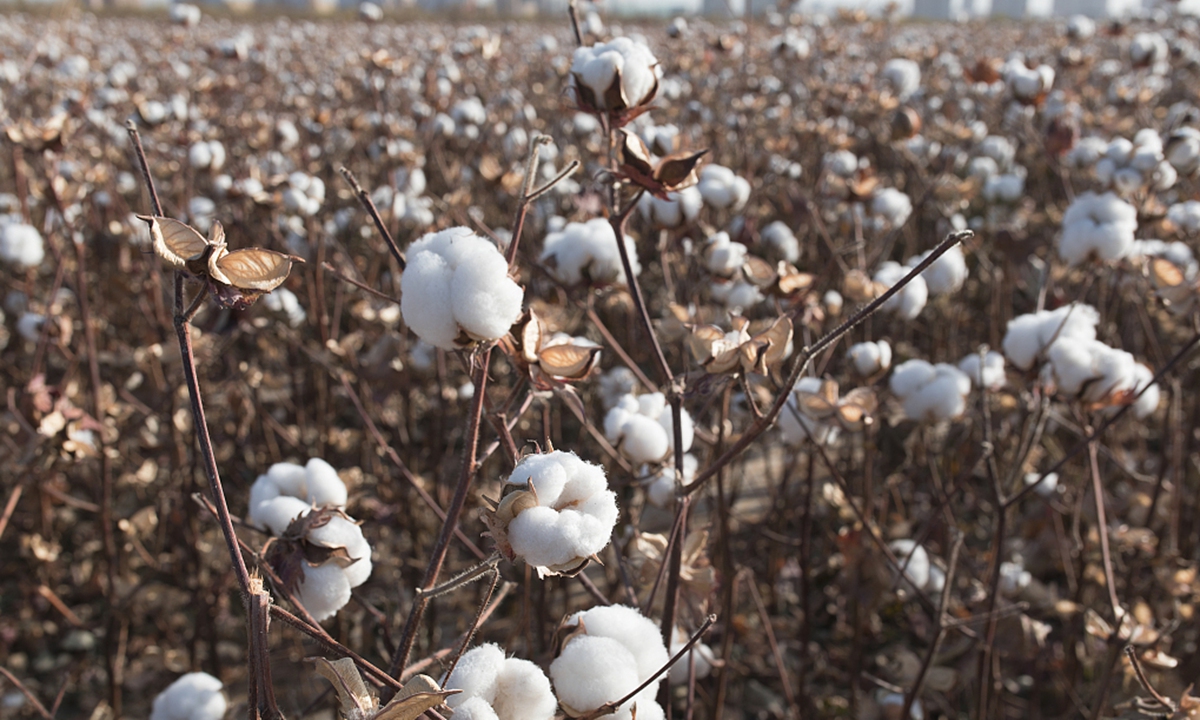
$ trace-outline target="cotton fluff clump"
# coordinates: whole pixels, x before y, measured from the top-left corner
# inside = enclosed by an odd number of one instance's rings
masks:
[[[638,396],[626,395],[606,414],[604,425],[606,439],[615,446],[635,464],[656,463],[665,459],[674,448],[674,439],[672,410],[663,393],[649,393]],[[692,420],[686,409],[681,409],[682,451],[686,453],[691,447],[694,433]]]
[[[791,446],[799,446],[810,440],[820,445],[834,444],[840,433],[840,429],[836,424],[823,422],[802,412],[795,392],[820,393],[822,382],[820,378],[808,376],[799,378],[789,396],[787,402],[779,416],[779,427],[785,443]]]
[[[1084,304],[1073,303],[1053,310],[1045,310],[1016,317],[1008,322],[1002,348],[1005,355],[1020,370],[1029,370],[1052,342],[1063,337],[1081,340],[1094,340],[1096,336],[1096,326],[1099,321],[1099,314],[1094,307]]]
[[[676,497],[676,484],[675,467],[672,461],[664,465],[645,485],[647,499],[658,508],[671,509]],[[698,469],[698,461],[693,454],[684,454],[683,461],[682,484],[687,485],[692,481]]]
[[[989,351],[982,357],[977,353],[973,353],[963,358],[959,363],[958,368],[967,375],[975,387],[982,387],[994,391],[1002,387],[1006,381],[1004,356],[1000,353],[995,351]]]
[[[1137,209],[1110,192],[1099,195],[1087,192],[1076,197],[1063,216],[1063,230],[1058,243],[1058,252],[1069,265],[1077,265],[1092,257],[1105,261],[1119,260],[1127,255],[1132,247],[1137,226]]]
[[[939,296],[955,292],[961,288],[968,275],[968,271],[961,245],[956,244],[931,263],[929,267],[921,274],[927,286],[929,293]],[[914,267],[924,260],[933,251],[928,251],[920,255],[910,258],[907,262],[908,269]]]
[[[475,341],[484,342],[497,340],[507,333],[522,312],[523,290],[508,275],[508,263],[495,245],[464,227],[456,227],[426,235],[408,247],[408,265],[401,277],[401,310],[405,323],[423,340],[444,350],[452,350]]]
[[[704,643],[699,641],[669,669],[668,679],[669,685],[681,685],[689,681],[690,668],[694,668],[694,675],[697,680],[708,677],[712,669],[717,663],[716,655],[710,647]],[[691,637],[677,625],[673,630],[669,654],[671,658],[684,649]]]
[[[890,86],[895,95],[902,100],[906,99],[918,90],[920,86],[921,74],[918,64],[911,60],[904,58],[895,58],[886,62],[881,70],[880,75]]]
[[[668,199],[661,199],[649,193],[644,193],[639,200],[638,209],[641,216],[653,227],[659,229],[673,229],[691,222],[697,218],[703,205],[703,197],[695,186],[666,194]]]
[[[293,292],[281,287],[267,294],[262,298],[264,303],[269,310],[280,313],[286,316],[289,326],[295,328],[303,324],[306,319],[306,313]]]
[[[871,209],[872,213],[882,219],[889,226],[894,228],[903,225],[911,214],[913,208],[910,198],[903,192],[894,188],[882,188],[875,193],[871,201]]]
[[[246,519],[249,524],[268,530],[277,537],[285,535],[294,520],[307,515],[316,508],[341,510],[347,502],[347,490],[334,469],[324,460],[313,458],[304,466],[288,463],[275,463],[251,485],[249,509]],[[343,567],[338,561],[332,561],[316,566],[302,563],[303,577],[298,588],[298,600],[316,620],[320,621],[332,616],[349,602],[351,590],[366,581],[372,570],[371,549],[358,525],[350,518],[341,513],[334,513],[325,524],[308,529],[303,539],[306,543],[326,548],[344,548],[352,562]]]
[[[528,487],[505,497],[490,524],[497,543],[503,553],[511,559],[520,558],[537,569],[539,576],[575,571],[607,545],[618,516],[615,493],[609,490],[603,467],[585,462],[572,452],[554,451],[546,454],[530,455],[520,460],[505,484]]]
[[[1155,190],[1166,190],[1173,186],[1178,178],[1178,173],[1166,157],[1161,136],[1153,128],[1144,128],[1136,133],[1132,141],[1122,137],[1114,138],[1105,149],[1104,155],[1095,162],[1093,172],[1103,187],[1110,188],[1119,195],[1127,197],[1147,186]]]
[[[183,675],[155,697],[149,720],[220,720],[224,717],[227,707],[220,680],[205,672],[194,672]]]
[[[889,546],[899,565],[904,571],[904,579],[914,587],[928,593],[936,593],[941,591],[944,585],[945,578],[944,573],[941,569],[932,563],[926,551],[921,545],[910,539],[899,539],[891,542]]]
[[[1099,341],[1070,338],[1060,338],[1049,347],[1046,354],[1048,362],[1043,369],[1043,379],[1062,394],[1080,397],[1084,402],[1102,404],[1120,403],[1149,384],[1153,376],[1148,367],[1138,364],[1129,352],[1110,347]],[[1144,392],[1133,410],[1139,419],[1150,414],[1157,407],[1159,397],[1157,385]]]
[[[720,165],[710,164],[703,167],[700,173],[697,187],[706,204],[716,209],[737,212],[743,208],[748,200],[751,188],[748,181],[737,175],[730,169]]]
[[[1193,175],[1200,167],[1200,131],[1193,127],[1184,126],[1180,128],[1171,134],[1166,143],[1165,150],[1166,159],[1175,169],[1179,173],[1186,175]]]
[[[0,222],[0,260],[15,266],[19,269],[34,267],[41,264],[45,256],[44,243],[41,235],[36,228],[30,225],[18,222]]]
[[[659,63],[648,47],[627,37],[617,37],[609,42],[588,47],[581,47],[575,50],[570,71],[577,88],[586,89],[592,95],[586,100],[598,111],[619,111],[649,102],[653,99],[662,73]],[[622,102],[610,107],[609,98],[606,94],[618,75]]]
[[[896,367],[889,382],[890,389],[902,402],[905,415],[912,420],[935,422],[959,417],[966,410],[966,400],[971,388],[971,381],[968,375],[955,366],[943,363],[933,364],[920,359],[912,359]]]
[[[1012,172],[995,174],[986,178],[982,190],[982,194],[986,202],[993,204],[1014,204],[1023,197],[1027,171],[1022,167],[1018,167]],[[982,160],[991,158],[976,158]]]
[[[775,255],[790,263],[795,263],[800,260],[801,251],[799,242],[792,230],[783,221],[775,221],[765,226],[760,235],[761,241],[772,250]]]
[[[446,698],[446,704],[454,711],[449,720],[552,720],[558,705],[549,680],[539,667],[528,660],[506,657],[504,652],[497,644],[484,644],[463,654],[454,670],[443,684],[443,689],[463,691]]]
[[[324,203],[326,191],[324,183],[320,178],[297,171],[288,176],[288,187],[283,191],[282,200],[285,208],[290,212],[305,216],[311,216],[316,214]]]
[[[1044,64],[1034,68],[1029,68],[1022,59],[1015,57],[1007,62],[1001,71],[1003,79],[1015,98],[1023,102],[1030,103],[1035,101],[1049,92],[1053,86],[1055,75],[1054,68]]]
[[[728,233],[723,231],[708,238],[705,250],[705,256],[708,269],[711,273],[723,277],[730,277],[744,265],[747,252],[746,246],[738,242],[732,242]]]
[[[611,283],[624,284],[626,279],[616,242],[616,236],[610,223],[605,218],[594,218],[584,223],[569,223],[560,231],[551,233],[546,237],[540,261],[546,263],[552,275],[565,284],[576,285],[586,280],[592,283],[605,284]],[[641,267],[637,259],[636,246],[632,238],[625,235],[624,240],[634,274],[639,276]]]
[[[1168,220],[1186,233],[1194,234],[1200,231],[1200,201],[1190,200],[1174,204],[1169,207],[1167,213]]]
[[[215,140],[209,141],[198,141],[189,148],[188,156],[190,167],[216,172],[222,169],[226,160],[226,152],[222,142]]]
[[[622,698],[648,679],[668,661],[669,657],[657,625],[634,609],[624,605],[599,606],[573,615],[566,623],[567,628],[578,628],[579,632],[572,634],[550,667],[550,675],[559,700],[568,716],[577,716]],[[613,720],[632,720],[636,709],[636,720],[662,720],[664,712],[655,699],[660,681],[652,683],[613,713],[601,717]]]
[[[892,357],[892,350],[890,344],[885,340],[858,343],[850,347],[847,353],[847,358],[851,363],[858,374],[865,377],[890,369]]]
[[[739,313],[760,303],[765,297],[757,286],[742,279],[738,279],[731,282],[715,281],[710,284],[710,292],[713,299],[722,304],[732,312]]]
[[[894,313],[905,320],[913,320],[920,314],[928,299],[929,289],[924,277],[920,275],[915,277],[896,294],[889,299],[882,305],[881,310]],[[887,261],[880,265],[873,279],[889,289],[909,273],[911,269],[892,261]]]

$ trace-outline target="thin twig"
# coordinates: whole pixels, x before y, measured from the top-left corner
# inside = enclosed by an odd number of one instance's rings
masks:
[[[406,259],[382,219],[369,193],[361,187],[351,171],[344,167],[339,167],[339,171],[350,186],[361,203],[369,214],[402,272],[406,267]]]

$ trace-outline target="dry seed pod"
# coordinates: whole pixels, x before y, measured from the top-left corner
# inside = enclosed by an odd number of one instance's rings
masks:
[[[378,699],[372,696],[353,660],[347,657],[332,661],[317,657],[317,671],[332,683],[339,700],[339,717],[345,720],[415,720],[429,710],[438,706],[448,697],[461,691],[457,690],[445,691],[429,676],[419,674],[409,680],[386,706],[380,707]]]
[[[901,107],[891,118],[891,139],[895,141],[908,140],[920,133],[922,126],[921,118],[912,107]]]
[[[698,182],[698,168],[700,160],[708,152],[706,148],[693,153],[682,153],[670,155],[655,162],[653,157],[642,139],[636,134],[626,129],[621,129],[620,161],[620,174],[635,184],[646,189],[656,197],[665,200],[669,199],[667,193],[693,186]]]
[[[840,398],[838,383],[831,379],[825,379],[816,392],[796,391],[797,405],[801,412],[814,419],[824,421],[832,418],[848,431],[856,431],[873,421],[872,414],[877,407],[877,399],[873,390],[866,387],[856,388]]]

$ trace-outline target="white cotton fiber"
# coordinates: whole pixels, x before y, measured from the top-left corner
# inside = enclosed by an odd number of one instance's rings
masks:
[[[795,263],[800,259],[801,251],[799,242],[792,230],[783,221],[773,221],[762,230],[760,236],[761,241],[772,250],[774,254],[790,263]]]
[[[1014,365],[1022,370],[1029,370],[1051,342],[1059,338],[1095,339],[1099,315],[1095,308],[1087,304],[1073,303],[1050,311],[1041,311],[1020,316],[1009,321],[1002,346],[1005,355]]]
[[[710,291],[713,299],[725,305],[728,310],[734,313],[740,313],[744,310],[751,308],[763,301],[765,297],[757,286],[740,279],[732,282],[713,282],[710,286]]]
[[[504,651],[497,644],[489,643],[472,649],[462,655],[454,670],[444,684],[445,689],[457,689],[463,692],[447,697],[446,704],[452,708],[457,708],[470,698],[478,697],[489,704],[495,699],[497,678],[506,659]]]
[[[425,235],[408,248],[408,264],[401,278],[402,289],[401,310],[404,320],[422,340],[446,350],[459,348],[462,334],[475,341],[493,341],[504,336],[522,311],[523,291],[508,275],[508,264],[494,244],[462,226]]]
[[[900,567],[904,569],[904,578],[918,589],[925,590],[930,581],[932,566],[928,555],[924,548],[911,539],[899,539],[891,542],[889,546]]]
[[[40,265],[45,255],[43,238],[36,228],[27,224],[16,222],[0,222],[0,261],[13,265],[19,269],[34,267]]]
[[[929,291],[924,277],[920,275],[914,278],[897,293],[883,304],[881,310],[894,313],[905,320],[913,320],[919,315],[927,302]],[[892,261],[885,261],[877,270],[873,279],[889,288],[893,286],[909,273],[910,269]]]
[[[638,201],[638,210],[642,217],[652,226],[659,229],[670,229],[679,227],[696,219],[703,205],[703,197],[694,185],[684,189],[667,194],[667,199],[661,199],[649,193],[644,193]]]
[[[585,280],[597,284],[625,284],[626,278],[616,242],[616,235],[607,219],[594,218],[585,223],[569,223],[562,230],[548,234],[544,243],[541,262],[545,263],[552,276],[568,285],[577,285]],[[624,240],[634,275],[640,274],[641,267],[637,259],[636,245],[631,237],[625,235]]]
[[[555,716],[558,704],[549,680],[541,668],[527,660],[515,658],[507,658],[504,663],[497,678],[495,699],[492,704],[500,720],[552,720]]]
[[[930,265],[921,275],[927,286],[929,293],[935,296],[945,295],[960,290],[968,275],[968,270],[960,243],[953,246]],[[906,265],[910,268],[914,267],[926,258],[931,250],[909,259]]]
[[[450,716],[449,720],[500,720],[499,716],[488,702],[482,698],[476,696],[467,699],[457,706],[453,705],[454,711]]]
[[[221,691],[223,686],[220,680],[204,672],[196,672],[183,675],[155,697],[149,720],[220,720],[224,717],[227,707],[226,699]]]
[[[742,209],[748,201],[751,189],[748,181],[738,176],[730,169],[721,165],[709,164],[701,169],[697,187],[706,204],[716,209],[736,212]]]
[[[921,78],[920,66],[914,61],[906,58],[894,58],[885,62],[879,74],[890,87],[897,97],[903,100],[907,98],[919,89]]]
[[[737,242],[732,242],[728,233],[721,231],[708,238],[705,249],[705,256],[708,270],[714,274],[724,277],[729,277],[739,270],[746,261],[747,249],[744,244]]]
[[[694,669],[694,675],[697,680],[707,677],[716,663],[716,657],[714,651],[707,645],[699,641],[669,669],[668,679],[669,685],[680,685],[688,682],[692,667]],[[670,653],[671,658],[684,649],[691,637],[676,625],[672,634]]]
[[[1060,393],[1069,396],[1077,396],[1085,402],[1100,404],[1121,404],[1128,401],[1139,388],[1150,382],[1152,374],[1146,366],[1138,364],[1129,352],[1110,347],[1099,341],[1063,338],[1050,345],[1046,353],[1048,362],[1043,371],[1044,378]],[[1142,417],[1156,409],[1158,401],[1158,387],[1151,387],[1135,405],[1135,413]]]
[[[674,445],[672,413],[663,393],[648,393],[640,396],[626,395],[607,413],[604,426],[606,438],[612,443],[635,464],[652,463],[664,460]],[[685,453],[690,449],[694,434],[693,422],[690,416],[684,408],[681,412],[682,449]]]
[[[1006,381],[1004,356],[994,351],[988,351],[982,360],[978,353],[973,353],[963,358],[958,366],[970,379],[975,386],[984,387],[994,391],[1002,387]]]
[[[595,110],[608,111],[621,111],[626,107],[608,107],[604,94],[612,84],[616,75],[620,73],[620,86],[626,105],[632,107],[652,100],[658,80],[662,75],[661,66],[648,47],[627,37],[618,37],[606,43],[576,48],[572,59],[571,72],[575,83],[589,89],[597,106]]]
[[[648,480],[645,486],[647,499],[657,507],[668,509],[672,508],[676,498],[676,480],[675,467],[673,461],[665,464],[657,473]],[[683,461],[682,484],[687,485],[692,481],[698,469],[699,463],[695,456],[691,454],[684,454]]]
[[[799,446],[810,440],[821,445],[835,443],[841,429],[835,424],[811,417],[800,410],[795,391],[810,393],[819,393],[823,381],[818,378],[809,376],[800,378],[795,385],[779,417],[779,426],[785,443],[792,446]]]
[[[882,188],[876,192],[871,202],[871,212],[882,218],[893,228],[903,225],[907,220],[913,210],[911,199],[904,193],[894,188]]]
[[[1098,194],[1087,192],[1077,196],[1064,214],[1062,224],[1063,229],[1058,246],[1059,253],[1069,265],[1077,265],[1092,257],[1105,261],[1117,260],[1126,256],[1132,248],[1137,227],[1137,209],[1112,193]]]
[[[1153,384],[1135,401],[1133,411],[1137,418],[1144,418],[1152,413],[1157,409],[1160,399],[1160,389],[1157,384]],[[1143,364],[1136,364],[1133,374],[1135,384],[1133,390],[1139,392],[1153,381],[1154,374],[1151,368]]]
[[[934,365],[919,359],[912,359],[896,367],[890,381],[890,388],[902,401],[905,414],[910,419],[933,422],[956,418],[966,410],[966,400],[971,388],[971,382],[968,376],[956,367],[942,363]]]
[[[850,347],[847,353],[847,358],[852,364],[857,374],[866,377],[891,368],[892,350],[890,345],[885,339],[876,342],[870,341],[858,343]]]
[[[297,593],[299,601],[318,623],[332,616],[349,602],[351,594],[351,586],[343,570],[334,561],[317,567],[308,566],[304,567],[304,574]]]
[[[312,505],[307,502],[291,496],[280,496],[265,502],[259,503],[252,514],[247,516],[247,522],[253,525],[267,529],[274,535],[282,535],[293,520],[310,512]]]

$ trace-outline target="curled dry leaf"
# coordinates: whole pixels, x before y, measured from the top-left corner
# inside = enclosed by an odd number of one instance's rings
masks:
[[[442,703],[445,698],[462,691],[458,690],[444,690],[429,676],[419,674],[410,679],[387,705],[381,708],[377,699],[369,691],[352,659],[344,658],[332,661],[318,657],[316,659],[318,672],[329,680],[337,693],[339,702],[339,719],[344,720],[414,720]]]
[[[514,326],[512,333],[501,341],[501,345],[528,376],[535,387],[545,390],[558,388],[564,383],[586,379],[598,365],[602,347],[569,339],[553,339],[548,332],[545,323],[536,311],[528,309]]]
[[[637,134],[623,128],[619,131],[621,135],[620,156],[620,175],[664,201],[668,199],[668,193],[686,188],[697,184],[699,163],[708,150],[704,149],[690,153],[678,153],[667,156],[656,161],[643,141]]]
[[[792,325],[789,318],[782,316],[770,322],[768,326],[756,334],[751,334],[751,324],[744,317],[734,316],[731,321],[734,330],[728,333],[714,325],[691,326],[687,344],[693,356],[711,374],[747,373],[766,374],[768,366],[782,359],[792,336]]]
[[[748,282],[773,295],[785,298],[792,297],[811,290],[815,283],[815,276],[810,273],[801,272],[792,264],[782,260],[774,266],[757,256],[747,255],[741,269]]]
[[[796,391],[798,409],[808,417],[821,421],[833,420],[849,431],[856,431],[873,422],[872,416],[878,405],[877,398],[873,389],[866,387],[855,388],[840,398],[838,383],[831,379],[824,379],[817,392]]]

